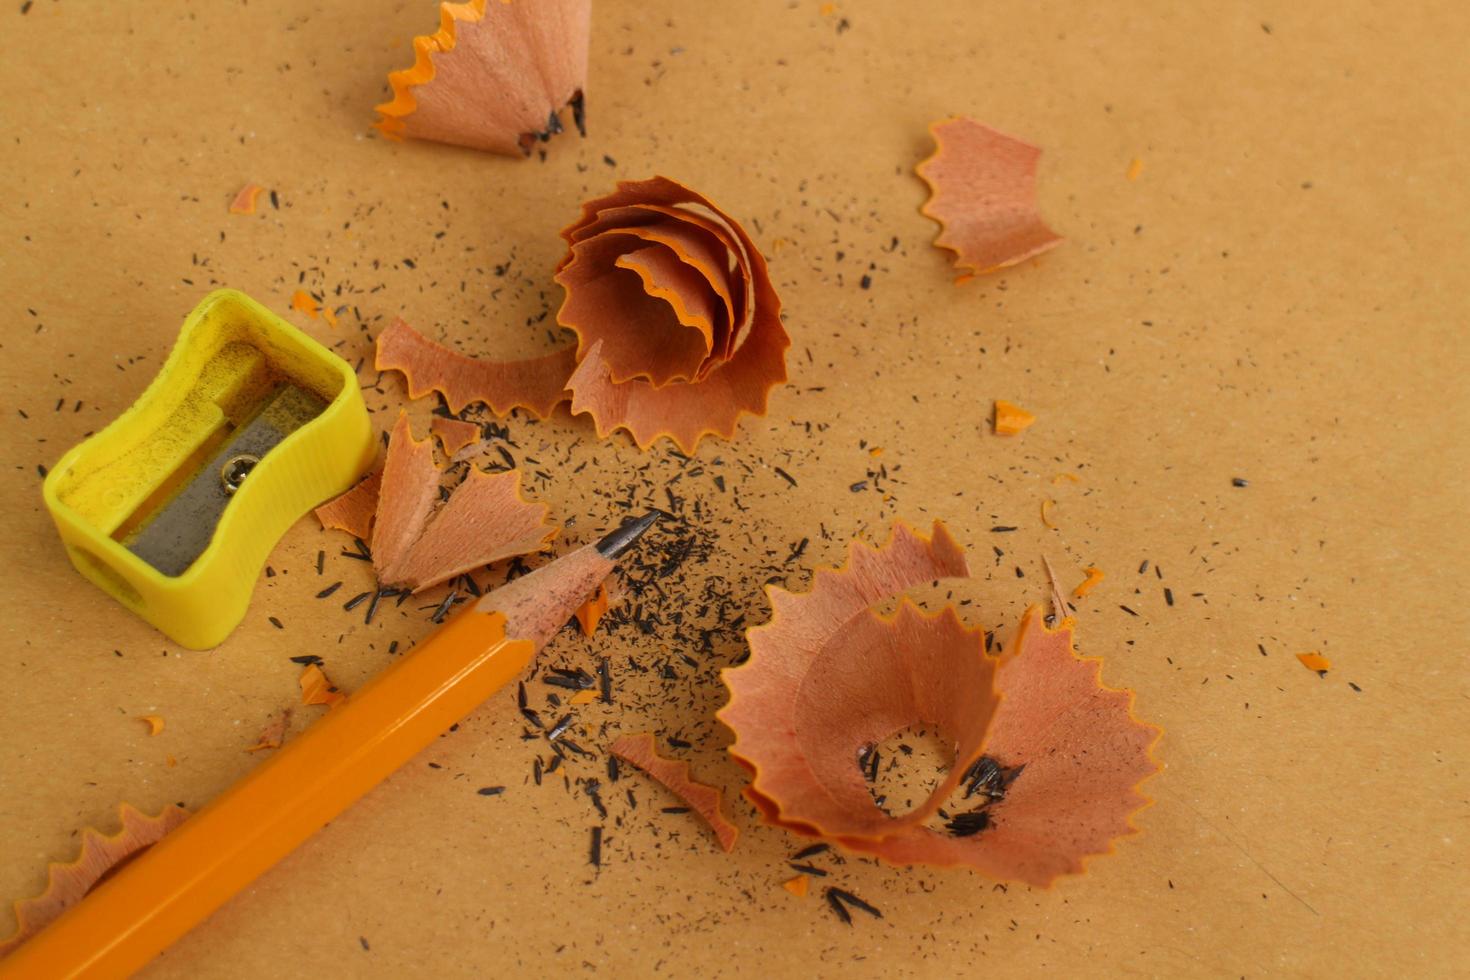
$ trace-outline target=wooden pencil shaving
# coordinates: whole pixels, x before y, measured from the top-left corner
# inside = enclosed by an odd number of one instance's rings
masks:
[[[470,0],[459,3],[441,2],[439,30],[413,39],[414,65],[388,75],[394,98],[375,108],[380,115],[376,128],[391,139],[413,138],[438,141],[508,155],[528,156],[538,141],[545,142],[571,124],[585,135],[585,90],[592,0]],[[571,118],[564,123],[561,111],[569,106]]]
[[[298,679],[303,705],[324,705],[331,709],[348,700],[348,695],[333,685],[319,665],[309,664]]]
[[[1041,149],[971,119],[960,117],[933,124],[930,129],[936,143],[935,153],[917,166],[917,173],[928,185],[932,195],[920,210],[942,226],[934,244],[955,252],[955,265],[973,276],[1012,266],[1057,246],[1064,240],[1049,229],[1040,216],[1036,201],[1036,172]]]
[[[257,199],[263,189],[259,184],[247,183],[238,193],[229,206],[229,214],[250,215],[255,214]]]
[[[996,400],[994,404],[993,421],[993,428],[996,435],[1009,436],[1017,435],[1028,428],[1036,421],[1036,415],[1008,401]]]
[[[406,413],[401,413],[391,433],[385,466],[340,496],[315,510],[324,527],[342,529],[362,540],[370,540],[373,564],[381,585],[420,591],[499,560],[543,550],[561,529],[547,521],[548,507],[522,498],[519,469],[490,473],[471,467],[466,477],[441,504],[439,465],[435,461],[431,439],[414,440]],[[437,430],[446,450],[463,442],[466,429],[441,424]],[[478,440],[478,426],[460,423],[472,430]]]
[[[735,845],[739,829],[725,817],[722,807],[722,794],[718,789],[692,780],[687,762],[668,759],[658,755],[653,734],[643,733],[620,737],[610,748],[613,755],[635,766],[659,782],[687,804],[708,823],[723,850],[730,851]]]
[[[255,744],[244,751],[251,753],[274,750],[280,748],[284,741],[293,714],[291,708],[286,708],[273,714],[259,735]]]
[[[64,863],[52,863],[48,868],[46,888],[39,896],[14,902],[14,911],[18,924],[16,932],[0,943],[0,962],[29,938],[42,930],[69,908],[81,901],[108,872],[152,845],[189,817],[188,811],[178,806],[165,807],[157,816],[148,816],[125,802],[118,807],[120,828],[115,834],[105,835],[90,827],[81,830],[81,850],[74,860]]]
[[[575,366],[575,351],[570,347],[543,357],[501,362],[470,358],[424,337],[401,319],[395,319],[376,339],[375,368],[403,373],[409,397],[417,399],[436,391],[444,397],[450,411],[456,412],[473,403],[483,403],[501,417],[518,407],[529,411],[538,418],[547,418],[559,403],[566,401],[565,382]]]
[[[578,366],[567,382],[574,413],[590,413],[600,437],[622,428],[644,449],[663,436],[690,453],[705,435],[732,437],[741,414],[764,415],[771,389],[786,380],[785,353],[791,343],[780,321],[780,305],[763,258],[742,227],[705,197],[666,177],[620,182],[612,193],[584,204],[580,218],[561,233],[569,246],[555,277],[567,292],[557,320],[578,334]]]
[[[479,425],[456,418],[436,415],[430,421],[430,432],[440,443],[441,449],[447,457],[453,458],[461,451],[471,446],[480,440],[482,433]]]
[[[1105,574],[1101,569],[1089,566],[1085,570],[1086,578],[1073,589],[1072,594],[1074,598],[1082,598],[1091,592],[1105,578]]]
[[[584,636],[590,636],[594,633],[602,618],[607,613],[609,606],[609,590],[605,582],[599,586],[596,594],[576,610],[575,617]]]
[[[807,594],[769,587],[772,621],[748,631],[750,659],[723,674],[730,698],[718,715],[736,734],[730,752],[752,775],[747,794],[767,822],[895,863],[971,867],[997,878],[1045,886],[1060,874],[1080,872],[1086,857],[1109,851],[1115,838],[1133,832],[1129,816],[1147,802],[1135,787],[1158,768],[1149,753],[1159,731],[1132,718],[1132,694],[1102,686],[1097,662],[1073,654],[1071,619],[1048,631],[1037,608],[1027,611],[1014,652],[998,662],[984,654],[983,633],[961,624],[952,606],[930,616],[903,599],[892,616],[878,616],[871,607],[931,579],[968,575],[961,549],[939,523],[927,538],[899,524],[877,550],[854,542],[843,568],[819,570]],[[872,747],[898,731],[922,725],[937,728],[953,748],[954,761],[933,794],[904,816],[891,816],[875,802],[858,762]],[[924,825],[962,790],[959,813],[950,812],[943,831]]]
[[[414,440],[406,413],[401,413],[389,440],[372,535],[372,559],[381,584],[416,592],[504,558],[536,552],[546,547],[561,529],[547,522],[548,507],[521,498],[519,469],[489,474],[474,468],[438,509],[440,474],[429,439]]]
[[[382,474],[381,470],[375,470],[348,491],[317,508],[314,513],[324,528],[342,530],[357,538],[365,541],[370,538],[378,501]]]
[[[503,362],[470,358],[426,338],[399,320],[377,337],[376,367],[403,373],[412,399],[438,391],[453,412],[480,401],[500,415],[522,407],[543,418],[569,398],[573,414],[589,413],[600,438],[625,429],[642,449],[665,437],[690,453],[706,435],[732,438],[741,415],[764,415],[771,390],[786,380],[785,354],[791,343],[780,321],[780,305],[763,258],[741,226],[706,198],[666,177],[620,182],[612,193],[584,204],[579,219],[561,233],[569,248],[554,277],[566,290],[557,321],[577,335],[577,345],[536,358]]]

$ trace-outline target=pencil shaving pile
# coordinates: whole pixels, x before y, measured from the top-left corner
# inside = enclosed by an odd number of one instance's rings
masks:
[[[1132,717],[1132,693],[1106,688],[1099,679],[1099,663],[1073,653],[1071,620],[1050,631],[1035,607],[1025,615],[1015,650],[999,661],[985,655],[982,632],[965,627],[951,606],[930,617],[902,599],[894,616],[879,616],[872,607],[926,581],[968,574],[960,547],[938,522],[927,538],[898,523],[885,544],[875,549],[854,541],[844,568],[819,570],[806,594],[768,586],[772,621],[748,631],[750,659],[723,674],[730,700],[717,716],[736,734],[729,752],[752,774],[748,795],[767,822],[895,863],[972,867],[996,878],[1046,886],[1059,875],[1082,872],[1085,857],[1110,852],[1113,839],[1134,832],[1129,816],[1148,803],[1136,786],[1158,769],[1150,753],[1159,730]],[[937,726],[955,753],[946,777],[926,800],[903,817],[890,816],[874,801],[857,761],[888,735],[920,724]],[[943,833],[923,825],[961,788],[971,810]]]

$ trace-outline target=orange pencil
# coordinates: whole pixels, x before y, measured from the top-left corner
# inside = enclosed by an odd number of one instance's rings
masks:
[[[0,963],[0,978],[119,976],[136,971],[515,677],[612,569],[614,560],[634,543],[659,516],[656,511],[629,522],[594,545],[588,545],[502,587],[467,607],[404,657],[169,834]]]

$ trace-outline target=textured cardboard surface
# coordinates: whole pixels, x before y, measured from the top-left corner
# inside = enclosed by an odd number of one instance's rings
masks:
[[[586,141],[563,135],[531,162],[372,135],[370,108],[436,14],[429,3],[8,3],[0,15],[3,152],[0,156],[0,390],[6,391],[0,557],[0,896],[38,891],[47,861],[72,856],[77,826],[110,823],[115,802],[200,805],[259,760],[245,752],[271,712],[297,699],[295,655],[318,654],[349,691],[429,627],[417,601],[364,618],[340,604],[368,585],[367,567],[338,555],[343,538],[303,519],[280,544],[242,629],[213,653],[181,652],[81,580],[67,564],[41,503],[37,469],[126,407],[158,369],[186,313],[212,285],[235,285],[282,312],[299,286],[345,306],[339,328],[288,314],[354,361],[395,314],[469,352],[510,356],[551,350],[559,227],[617,178],[668,173],[740,216],[770,257],[792,336],[792,381],[733,443],[705,443],[693,461],[596,440],[586,419],[508,422],[532,494],[571,526],[562,546],[588,539],[627,503],[666,505],[669,480],[688,520],[649,543],[651,559],[685,562],[634,601],[648,630],[623,620],[590,641],[564,633],[541,663],[615,669],[617,704],[578,707],[573,737],[599,758],[574,758],[539,786],[512,691],[496,698],[151,966],[151,976],[606,974],[615,975],[1086,973],[1165,975],[1445,975],[1464,971],[1467,681],[1457,580],[1466,546],[1465,163],[1470,121],[1464,4],[999,5],[761,0],[727,5],[597,0]],[[765,619],[764,582],[800,586],[854,535],[881,536],[891,516],[946,519],[981,573],[951,589],[970,621],[1003,631],[1044,594],[1043,550],[1070,586],[1094,563],[1109,576],[1079,607],[1079,642],[1166,732],[1140,835],[1049,892],[823,855],[829,879],[884,910],[851,926],[779,887],[799,842],[733,807],[744,837],[730,856],[645,778],[607,782],[601,751],[622,731],[684,738],[697,776],[734,790],[741,776],[724,755],[717,670],[742,652],[740,625]],[[1067,244],[1025,266],[955,289],[912,166],[929,152],[928,122],[961,111],[1042,145],[1041,205]],[[996,439],[984,423],[998,396],[1041,416],[1020,439]],[[253,218],[226,213],[247,180],[275,191]],[[366,394],[384,424],[403,396],[391,377]],[[1292,657],[1309,649],[1335,662],[1321,680]],[[590,827],[605,827],[602,868],[588,864]],[[538,679],[527,692],[548,719],[561,715]],[[161,713],[168,729],[151,739],[137,715]],[[584,789],[601,777],[602,818]],[[1039,522],[1050,496],[1058,531]]]

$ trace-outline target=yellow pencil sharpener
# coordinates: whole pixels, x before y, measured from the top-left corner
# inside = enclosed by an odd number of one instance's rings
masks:
[[[353,368],[339,357],[239,291],[221,290],[209,294],[190,314],[162,371],[132,406],[108,426],[68,452],[44,480],[44,498],[74,565],[83,575],[181,645],[199,650],[219,645],[242,620],[265,559],[288,527],[313,507],[352,486],[375,460],[376,442]]]

